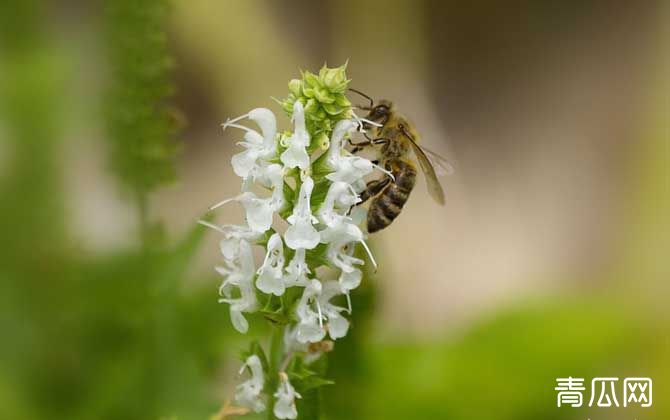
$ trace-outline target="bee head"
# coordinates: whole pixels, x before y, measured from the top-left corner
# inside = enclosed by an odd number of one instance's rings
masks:
[[[350,88],[348,90],[367,99],[369,102],[369,106],[355,106],[355,108],[369,111],[365,118],[367,120],[379,124],[384,125],[388,120],[392,111],[392,103],[387,100],[379,100],[376,104],[372,98],[366,94],[358,90]],[[373,126],[368,123],[363,123],[363,127],[365,130],[369,129]]]
[[[387,122],[389,118],[392,111],[392,103],[387,100],[381,100],[374,104],[371,108],[365,119],[383,125]],[[366,129],[370,128],[370,124],[367,124],[367,128],[364,123],[364,128]]]

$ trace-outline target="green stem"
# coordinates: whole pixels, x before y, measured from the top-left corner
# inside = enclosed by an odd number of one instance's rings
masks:
[[[277,389],[279,382],[279,371],[284,354],[283,353],[283,326],[271,325],[272,333],[270,345],[269,360],[269,368],[267,386],[268,399],[267,420],[276,420],[273,413],[274,403],[274,399],[273,392]]]
[[[139,233],[141,244],[145,250],[148,246],[149,219],[148,210],[148,204],[146,195],[139,191],[136,193],[137,199],[138,212],[139,220]]]

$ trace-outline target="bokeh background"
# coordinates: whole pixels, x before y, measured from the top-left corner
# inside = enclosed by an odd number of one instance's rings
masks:
[[[212,417],[234,390],[237,355],[250,341],[232,331],[225,306],[217,305],[217,236],[195,226],[210,204],[239,192],[239,182],[229,165],[236,137],[220,131],[220,122],[258,106],[276,107],[270,97],[285,97],[288,81],[302,69],[316,70],[326,62],[334,66],[349,60],[348,73],[355,87],[375,97],[392,99],[415,123],[426,145],[450,159],[457,173],[443,180],[448,205],[435,206],[420,181],[401,217],[391,227],[370,239],[381,268],[354,293],[354,326],[329,357],[329,374],[338,384],[322,389],[322,405],[327,419],[670,419],[670,253],[670,8],[668,2],[329,0],[325,1],[163,0],[56,1],[2,0],[0,8],[0,419],[199,419]],[[655,406],[647,410],[556,408],[556,377],[653,377]],[[219,223],[239,222],[243,214],[232,206],[213,215]],[[249,335],[264,336],[260,326]]]

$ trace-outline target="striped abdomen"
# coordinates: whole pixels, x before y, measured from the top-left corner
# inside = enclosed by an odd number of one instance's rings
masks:
[[[412,164],[399,159],[395,159],[389,162],[387,166],[395,177],[395,182],[392,182],[375,197],[370,205],[367,217],[367,227],[369,233],[373,233],[387,227],[399,215],[411,192],[415,184],[416,178],[416,170]]]

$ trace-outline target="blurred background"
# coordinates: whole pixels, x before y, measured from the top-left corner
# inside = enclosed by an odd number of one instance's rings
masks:
[[[85,1],[4,0],[0,5],[0,232],[0,419],[199,419],[212,417],[234,390],[237,355],[250,341],[231,330],[227,308],[217,303],[217,237],[195,226],[209,205],[240,191],[230,165],[236,137],[220,130],[220,122],[259,106],[280,111],[269,97],[285,97],[288,81],[304,69],[316,71],[326,62],[334,67],[348,60],[352,86],[378,98],[389,98],[416,124],[425,145],[450,159],[457,173],[442,180],[448,205],[434,205],[421,180],[398,221],[371,239],[380,268],[354,294],[353,328],[329,356],[329,374],[338,384],[322,389],[322,405],[327,419],[670,419],[670,281],[670,53],[670,8],[668,2],[525,2],[372,0],[282,1],[131,0]],[[556,408],[556,377],[651,377],[654,381],[654,406],[648,409]],[[230,206],[214,215],[217,223],[239,223],[242,212]],[[265,335],[260,326],[249,335]]]

